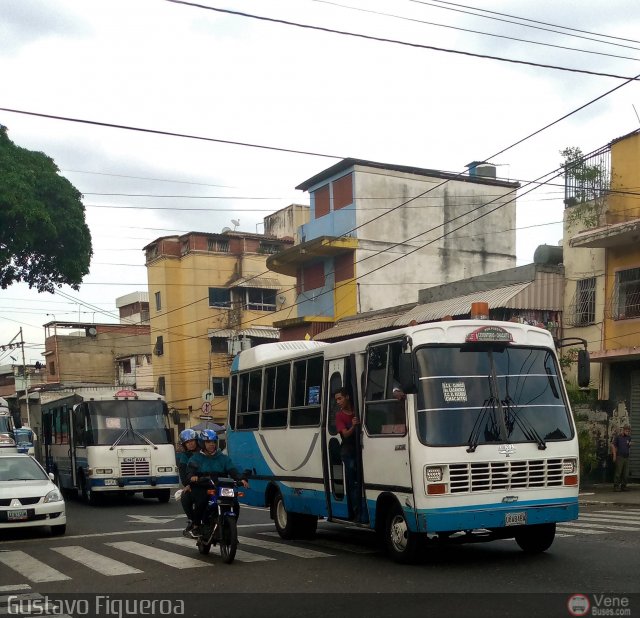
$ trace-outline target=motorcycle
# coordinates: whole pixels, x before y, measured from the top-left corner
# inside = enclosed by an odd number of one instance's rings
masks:
[[[222,558],[226,564],[231,564],[235,557],[238,544],[237,524],[238,510],[237,497],[244,495],[238,492],[236,483],[233,479],[222,477],[211,481],[211,486],[207,491],[209,498],[199,535],[196,540],[199,553],[204,554],[209,554],[212,545],[219,545]]]

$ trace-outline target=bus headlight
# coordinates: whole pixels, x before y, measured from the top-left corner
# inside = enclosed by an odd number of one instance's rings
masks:
[[[564,459],[563,462],[563,474],[575,474],[577,471],[577,459]]]
[[[442,481],[443,477],[443,468],[439,466],[434,466],[430,467],[425,467],[425,477],[428,482],[438,482]]]
[[[172,472],[173,470],[173,466],[161,466],[157,468],[160,473]]]
[[[94,470],[95,474],[105,475],[109,475],[113,474],[113,470],[110,468],[98,468]]]

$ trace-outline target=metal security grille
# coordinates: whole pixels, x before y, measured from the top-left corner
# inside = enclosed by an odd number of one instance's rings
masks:
[[[585,326],[595,323],[596,285],[596,277],[583,279],[576,281],[576,290],[574,298],[568,308],[567,315],[565,315],[565,324],[572,326]]]
[[[615,283],[610,304],[612,308],[610,315],[614,320],[628,319],[640,317],[640,267],[615,272]]]
[[[150,460],[140,460],[138,461],[132,461],[130,462],[120,461],[121,476],[148,476],[150,473]]]
[[[562,467],[562,459],[550,459],[546,460],[535,460],[467,463],[449,465],[450,487],[450,493],[467,493],[503,489],[507,490],[514,489],[561,486],[563,482]]]

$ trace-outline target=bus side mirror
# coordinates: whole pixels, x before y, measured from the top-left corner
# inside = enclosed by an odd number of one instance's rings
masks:
[[[405,394],[417,393],[417,390],[414,379],[413,362],[411,353],[401,353],[399,356],[398,371],[399,373],[397,377],[402,389]]]
[[[590,356],[588,350],[584,349],[578,351],[578,356],[577,360],[578,364],[578,386],[582,388],[588,387],[590,383]]]

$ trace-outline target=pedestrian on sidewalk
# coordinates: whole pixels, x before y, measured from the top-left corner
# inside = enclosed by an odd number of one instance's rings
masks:
[[[627,423],[623,428],[621,433],[617,434],[613,439],[611,444],[612,458],[615,465],[614,478],[614,491],[628,491],[627,485],[629,470],[629,459],[631,440],[630,431],[630,427]]]

